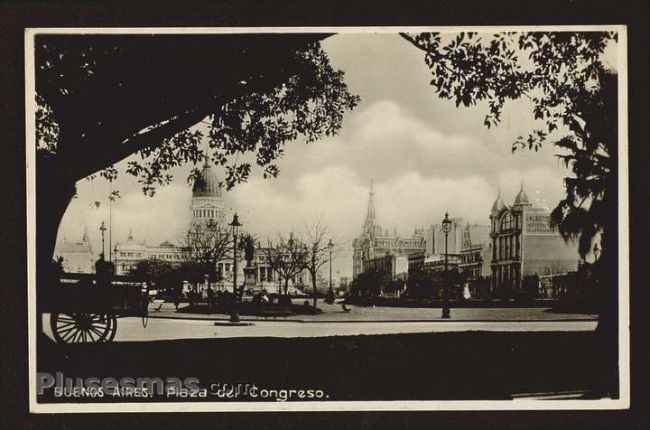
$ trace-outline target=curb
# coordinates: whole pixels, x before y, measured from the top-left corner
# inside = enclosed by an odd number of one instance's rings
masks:
[[[310,324],[315,323],[417,323],[435,322],[450,323],[460,322],[465,323],[499,323],[503,322],[522,323],[528,322],[541,323],[566,322],[597,322],[598,318],[553,319],[479,319],[425,319],[403,320],[320,320],[286,319],[260,318],[241,318],[242,322],[289,322]],[[215,322],[229,322],[228,318],[222,318],[174,316],[153,315],[149,314],[149,319],[162,319],[181,320]]]

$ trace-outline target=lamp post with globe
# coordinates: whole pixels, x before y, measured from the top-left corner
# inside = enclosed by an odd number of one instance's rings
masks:
[[[326,303],[333,304],[335,299],[332,282],[332,252],[334,245],[331,239],[330,239],[327,246],[329,253],[329,287],[326,298]]]
[[[448,216],[447,212],[443,221],[442,222],[442,230],[445,235],[445,249],[444,272],[443,301],[442,314],[442,319],[449,319],[450,317],[449,286],[448,285],[449,280],[448,271],[448,235],[451,230],[451,225],[452,223]]]
[[[238,215],[235,213],[232,221],[229,225],[231,226],[233,237],[233,296],[230,319],[228,320],[232,323],[238,323],[240,320],[238,313],[238,302],[237,279],[237,237],[239,229],[241,225],[238,219]]]

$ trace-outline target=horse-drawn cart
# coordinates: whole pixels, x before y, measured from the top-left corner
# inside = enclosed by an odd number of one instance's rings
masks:
[[[82,274],[63,274],[60,278],[58,284],[49,290],[43,301],[43,312],[50,312],[50,325],[54,339],[59,343],[67,344],[111,342],[114,338],[117,331],[117,319],[121,317],[134,316],[142,318],[142,325],[147,326],[149,297],[146,283],[137,281],[132,278],[121,276],[110,276],[110,278],[99,278],[94,275]]]

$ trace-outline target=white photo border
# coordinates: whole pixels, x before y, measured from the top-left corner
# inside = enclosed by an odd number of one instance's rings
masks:
[[[621,410],[630,408],[629,253],[628,117],[627,27],[623,25],[560,25],[554,26],[381,26],[347,27],[173,27],[77,28],[25,28],[25,55],[26,179],[28,314],[28,341],[29,403],[31,413],[94,413],[98,412],[117,413],[140,412],[250,412],[325,411],[398,411],[543,410]],[[34,40],[36,35],[45,34],[134,34],[203,34],[342,33],[388,33],[424,31],[446,33],[465,31],[481,32],[526,31],[568,32],[581,31],[612,31],[618,33],[617,59],[618,85],[618,229],[619,343],[618,347],[619,365],[619,399],[578,400],[469,400],[353,401],[275,402],[164,402],[128,403],[38,403],[36,393],[36,243],[35,110],[35,57]]]

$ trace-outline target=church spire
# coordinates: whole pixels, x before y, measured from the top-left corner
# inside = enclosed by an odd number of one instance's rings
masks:
[[[371,176],[370,183],[369,198],[368,202],[367,213],[365,223],[367,225],[374,225],[375,221],[375,215],[374,192],[374,186],[373,181]]]

